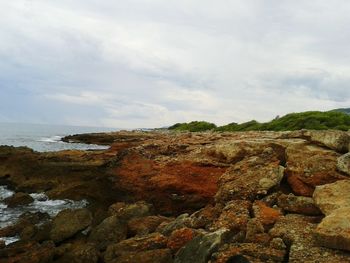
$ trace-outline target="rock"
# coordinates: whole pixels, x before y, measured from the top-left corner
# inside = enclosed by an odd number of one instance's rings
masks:
[[[51,222],[44,222],[46,223],[35,225],[31,225],[24,227],[22,231],[20,232],[20,236],[21,240],[33,240],[39,242],[40,242],[51,239],[50,238],[50,234],[52,226]]]
[[[130,220],[127,224],[128,230],[128,235],[131,236],[136,236],[134,235],[140,236],[149,234],[155,232],[158,226],[162,223],[168,223],[172,220],[171,219],[166,217],[160,216],[148,216],[144,217],[136,218]]]
[[[280,250],[285,250],[287,248],[285,244],[281,238],[273,238],[270,243],[270,247]]]
[[[327,215],[317,227],[315,233],[316,239],[319,244],[326,247],[346,250],[350,251],[350,206],[345,207],[334,210],[331,214]]]
[[[149,263],[172,263],[173,261],[172,255],[170,249],[157,249],[153,250],[149,250],[137,252],[132,252],[126,253],[122,255],[115,261],[111,261],[110,263],[132,263],[136,262]]]
[[[189,228],[182,228],[173,231],[170,236],[167,243],[167,247],[171,249],[171,250],[175,252],[185,245],[194,238],[197,234],[193,229]]]
[[[166,248],[167,242],[168,241],[166,237],[158,233],[154,233],[143,237],[136,237],[124,240],[118,243],[109,245],[104,255],[104,259],[106,263],[113,262],[119,262],[120,258],[125,254],[133,253],[139,253],[146,250],[153,250]]]
[[[129,204],[121,203],[116,203],[110,206],[108,210],[109,214],[117,216],[120,220],[127,221],[134,218],[138,218],[148,216],[152,214],[153,212],[153,205],[147,203],[143,201],[139,201],[139,202]]]
[[[12,262],[25,263],[39,263],[52,262],[54,254],[54,247],[55,247],[53,242],[45,242],[41,244],[34,242],[23,242],[15,242],[0,250],[0,263],[8,263]]]
[[[273,225],[276,221],[281,216],[281,212],[279,210],[272,208],[268,207],[264,202],[260,201],[255,201],[253,204],[253,213],[255,218],[264,226],[269,226]]]
[[[314,232],[321,218],[317,217],[307,216],[295,214],[288,214],[280,218],[269,232],[272,237],[280,237],[289,248],[290,246],[289,258],[289,262],[293,263],[306,262],[335,262],[339,263],[344,262],[350,262],[350,254],[339,250],[333,250],[328,248],[320,247],[314,236]]]
[[[251,202],[244,200],[234,200],[227,203],[227,205],[223,208],[221,213],[218,219],[214,221],[213,225],[209,228],[212,230],[217,230],[221,228],[225,228],[230,230],[234,232],[245,231],[247,223],[250,218],[250,214]]]
[[[278,198],[278,202],[277,200],[278,207],[282,208],[284,211],[288,212],[301,214],[308,215],[319,215],[322,213],[319,209],[314,203],[313,199],[311,197],[295,196],[295,195],[291,193],[287,195],[285,194],[281,194]]]
[[[350,207],[350,180],[341,180],[334,183],[320,186],[316,187],[313,197],[315,203],[325,215],[329,215],[335,210],[339,208],[346,207]]]
[[[341,156],[337,159],[337,166],[338,170],[348,175],[350,175],[350,153],[348,153]]]
[[[186,227],[189,221],[189,216],[186,212],[186,214],[179,215],[176,219],[168,223],[159,225],[159,226],[156,231],[161,233],[166,236],[169,236],[174,230]]]
[[[212,254],[217,251],[219,247],[223,244],[228,233],[227,229],[221,229],[214,232],[202,235],[199,235],[193,239],[180,249],[175,256],[174,263],[207,263],[210,259]]]
[[[99,252],[93,244],[86,243],[88,244],[80,244],[75,247],[72,250],[71,246],[68,247],[68,251],[64,251],[63,255],[56,261],[55,262],[59,263],[63,263],[67,262],[72,263],[97,263],[101,254]]]
[[[9,207],[14,207],[22,205],[26,205],[32,203],[34,200],[30,195],[22,192],[17,192],[19,193],[16,193],[12,196],[5,199],[4,202]]]
[[[218,183],[219,189],[215,197],[215,200],[220,203],[224,203],[228,201],[236,199],[253,200],[259,195],[263,196],[267,194],[270,189],[279,185],[283,177],[284,167],[279,165],[279,160],[268,157],[251,157],[237,163],[227,170],[225,174],[221,176]]]
[[[286,165],[287,167],[285,172],[287,177],[287,180],[293,191],[296,195],[307,196],[311,197],[316,186],[335,182],[335,181],[348,178],[338,172],[336,166],[339,155],[336,152],[319,147],[314,145],[310,145],[304,142],[293,144],[289,145],[286,151],[287,161]]]
[[[197,211],[190,216],[187,225],[191,228],[197,229],[201,228],[206,229],[208,230],[209,228],[213,223],[220,215],[223,208],[223,206],[219,205],[214,206],[210,204],[205,207]]]
[[[210,262],[217,263],[237,262],[242,263],[261,263],[265,262],[274,263],[280,263],[284,262],[284,258],[286,253],[286,249],[277,249],[269,247],[254,243],[244,243],[242,244],[230,244],[228,247],[221,250],[216,254],[214,259]]]
[[[108,245],[112,243],[116,243],[127,238],[127,227],[126,222],[120,220],[118,216],[114,215],[107,218],[97,226],[93,228],[88,238],[89,241],[96,244],[97,248],[100,250],[104,250]]]
[[[254,218],[249,220],[247,225],[246,236],[245,241],[249,243],[250,242],[257,243],[262,240],[260,240],[259,236],[264,233],[264,227],[260,221],[258,219]]]
[[[344,153],[349,151],[350,139],[350,134],[344,131],[332,130],[319,131],[311,130],[307,130],[309,131],[304,131],[304,136],[308,138],[308,140],[321,144],[329,148],[341,153]]]
[[[62,211],[53,219],[52,224],[52,228],[50,233],[50,237],[56,244],[64,240],[73,236],[86,228],[91,225],[92,221],[92,216],[89,210],[85,209],[79,209],[75,210],[67,209]]]

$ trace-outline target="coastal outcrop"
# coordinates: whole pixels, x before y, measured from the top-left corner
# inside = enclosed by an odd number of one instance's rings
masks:
[[[52,262],[63,263],[67,262],[110,263],[128,262],[163,263],[209,262],[213,263],[248,262],[350,262],[350,221],[350,180],[348,170],[349,133],[337,131],[303,131],[289,132],[233,132],[180,133],[129,131],[69,136],[64,141],[102,144],[111,146],[108,150],[37,153],[28,148],[0,147],[0,182],[17,193],[5,201],[17,209],[30,205],[32,193],[45,193],[49,198],[79,200],[86,200],[86,208],[64,210],[54,215],[25,213],[16,224],[6,226],[0,229],[0,237],[20,236],[21,240],[8,245],[0,243],[0,262]]]

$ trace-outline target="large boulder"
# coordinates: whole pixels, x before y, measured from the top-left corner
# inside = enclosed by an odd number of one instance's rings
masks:
[[[68,245],[67,248],[62,248],[62,256],[56,261],[54,262],[61,263],[67,263],[65,262],[74,263],[97,263],[99,260],[100,254],[99,252],[93,244],[85,243],[87,244],[79,244],[72,248]],[[57,253],[56,251],[56,255],[57,257]]]
[[[350,180],[341,180],[334,183],[320,186],[316,187],[313,197],[315,203],[325,215],[329,215],[335,210],[339,208],[346,207],[350,207]]]
[[[341,156],[337,159],[337,166],[338,170],[348,175],[350,175],[350,153],[348,153]]]
[[[19,193],[16,193],[12,196],[5,199],[4,202],[9,207],[14,207],[22,205],[26,205],[32,203],[34,200],[29,194],[21,192],[17,192]]]
[[[315,233],[316,239],[320,245],[327,247],[346,250],[350,251],[350,207],[344,207],[335,210],[329,215],[327,215],[317,227]]]
[[[337,159],[340,155],[334,151],[325,149],[321,147],[304,142],[299,142],[301,143],[290,144],[286,150],[287,163],[286,164],[286,172],[287,180],[293,191],[296,195],[307,196],[311,197],[316,186],[331,183],[341,179],[345,179],[348,178],[337,171]]]
[[[255,156],[243,160],[230,167],[220,178],[218,184],[219,189],[215,197],[215,200],[220,203],[225,203],[233,199],[253,200],[259,196],[263,196],[267,194],[269,190],[279,185],[283,177],[284,171],[284,167],[279,165],[280,161],[274,158],[271,159],[269,156]]]
[[[310,141],[318,143],[336,151],[342,153],[349,151],[350,140],[350,136],[348,132],[336,130],[326,130],[322,131],[308,130],[309,131],[304,131],[303,136],[307,137]]]
[[[115,215],[110,217],[109,217],[102,221],[99,225],[92,229],[88,239],[90,242],[95,243],[98,249],[103,250],[110,244],[112,243],[116,243],[127,238],[127,227],[126,223],[118,218],[119,217]]]
[[[92,222],[92,216],[89,210],[84,208],[75,210],[67,209],[62,211],[54,218],[52,222],[52,226],[50,234],[50,238],[57,243],[71,237],[90,226]]]
[[[193,239],[189,242],[177,252],[174,262],[177,263],[207,263],[210,259],[212,254],[217,251],[219,247],[225,243],[226,235],[228,234],[228,230],[224,229],[221,229],[214,232],[202,235],[199,235]]]

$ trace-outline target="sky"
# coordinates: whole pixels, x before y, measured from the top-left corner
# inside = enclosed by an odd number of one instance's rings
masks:
[[[0,0],[0,122],[23,122],[114,127],[123,128],[158,127],[195,120],[206,120],[220,125],[235,122],[243,122],[251,120],[268,121],[279,115],[310,110],[327,110],[350,106],[350,1],[346,0],[216,0],[102,0]]]

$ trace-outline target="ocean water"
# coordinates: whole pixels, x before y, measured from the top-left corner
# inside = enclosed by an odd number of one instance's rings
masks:
[[[91,150],[109,148],[105,146],[83,144],[77,143],[67,143],[60,141],[63,136],[82,133],[101,132],[115,131],[117,129],[89,127],[63,126],[28,124],[4,123],[0,123],[0,145],[25,146],[29,147],[36,151],[43,152],[66,150],[70,149]],[[73,209],[85,207],[88,204],[86,200],[75,201],[71,200],[51,200],[43,193],[32,193],[30,194],[35,201],[30,204],[13,208],[9,208],[3,201],[7,198],[12,196],[15,193],[3,185],[0,185],[0,228],[14,224],[23,213],[32,212],[41,212],[48,213],[51,218],[62,210],[69,208]],[[19,240],[19,236],[10,236],[8,237],[0,237],[7,245]]]
[[[119,129],[92,127],[69,126],[57,125],[28,124],[8,123],[0,123],[0,145],[25,146],[29,147],[36,151],[42,152],[66,150],[71,149],[89,150],[100,149],[105,149],[109,147],[99,145],[74,143],[67,143],[60,141],[62,137],[74,134],[98,132],[104,132],[115,131]]]

